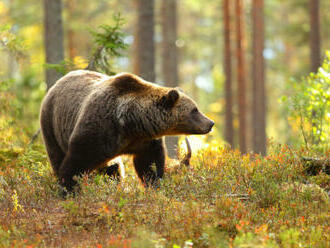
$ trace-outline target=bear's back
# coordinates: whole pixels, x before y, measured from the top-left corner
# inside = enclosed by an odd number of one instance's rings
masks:
[[[48,92],[42,104],[42,112],[40,113],[46,112],[50,119],[55,137],[60,146],[63,151],[66,151],[68,146],[68,142],[78,118],[82,105],[86,99],[99,84],[110,79],[110,77],[100,73],[84,70],[77,70],[69,73],[56,82],[56,83]]]

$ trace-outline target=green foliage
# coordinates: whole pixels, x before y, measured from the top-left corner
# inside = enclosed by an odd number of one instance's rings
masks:
[[[75,201],[69,200],[71,201],[68,201],[62,202],[62,205],[65,210],[67,210],[70,216],[77,216],[79,212],[80,207],[79,206]]]
[[[70,71],[76,69],[75,66],[74,62],[69,59],[67,59],[57,64],[50,64],[48,63],[44,64],[45,69],[55,69],[55,70],[63,75],[64,75]]]
[[[291,107],[289,112],[293,126],[298,124],[305,146],[308,148],[324,151],[329,148],[330,140],[330,52],[327,52],[326,58],[323,64],[319,69],[317,73],[313,73],[299,81],[292,81],[292,96],[286,99]]]
[[[37,122],[38,124],[39,107],[41,100],[45,92],[45,84],[37,79],[35,69],[31,68],[28,71],[22,71],[21,77],[0,79],[0,148],[4,148],[0,152],[0,161],[3,159],[2,154],[8,152],[14,155],[16,150],[15,146],[26,141],[28,135],[36,130]],[[25,57],[26,41],[13,33],[9,25],[4,26],[0,26],[0,48],[6,49],[10,54],[10,56],[14,56],[17,63],[21,57]],[[19,134],[17,137],[14,137],[14,133]]]
[[[12,160],[18,156],[18,152],[17,144],[22,142],[24,138],[24,135],[17,137],[13,136],[20,131],[17,125],[17,117],[19,116],[19,112],[17,108],[18,103],[16,98],[15,98],[10,90],[11,88],[12,82],[8,81],[2,81],[0,84],[0,161]]]
[[[113,70],[113,59],[122,56],[123,51],[127,49],[128,45],[124,43],[125,34],[121,30],[123,23],[123,19],[119,14],[113,16],[113,25],[109,25],[105,24],[99,26],[100,31],[89,30],[94,39],[93,52],[90,56],[88,65],[86,69],[101,72],[110,75],[114,75],[115,73]],[[57,64],[44,64],[45,68],[54,69],[63,75],[73,70],[82,68],[77,67],[76,63],[69,59],[67,59]]]
[[[7,143],[8,142],[13,142],[14,138],[18,142],[28,137],[25,137],[33,134],[38,128],[39,122],[38,120],[40,103],[45,93],[45,84],[42,82],[37,80],[32,70],[30,73],[23,74],[18,80],[8,80],[0,81],[0,134],[3,130],[4,135],[0,136],[0,141]],[[17,138],[12,136],[16,128],[20,129],[21,133]],[[24,136],[22,134],[24,130]],[[3,140],[7,138],[7,141]]]
[[[112,64],[111,62],[113,58],[122,56],[122,51],[128,48],[124,41],[125,34],[120,30],[123,24],[123,20],[119,14],[113,16],[113,20],[114,24],[112,25],[103,25],[99,26],[100,31],[99,32],[91,30],[91,34],[93,35],[94,39],[94,51],[93,55],[90,59],[90,62],[88,66],[88,69],[97,71],[105,73],[109,75],[116,74],[112,70]]]
[[[234,247],[241,248],[247,248],[245,247],[252,248],[258,248],[256,247],[265,248],[275,248],[280,247],[273,239],[274,237],[270,239],[269,236],[273,236],[271,233],[267,238],[267,234],[262,235],[258,235],[254,233],[250,232],[246,232],[248,233],[243,233],[237,236],[234,241]]]
[[[23,143],[24,135],[17,137],[14,136],[19,132],[19,128],[17,127],[16,118],[18,117],[17,100],[14,96],[12,90],[13,80],[0,80],[0,169],[2,169],[2,165],[9,163],[17,158],[22,150],[18,145]],[[2,44],[2,48],[8,49],[13,53],[18,50],[20,46],[19,46],[15,36],[10,32],[10,26],[0,26],[0,43]],[[0,188],[0,199],[3,199],[3,195],[5,191],[3,188]],[[0,183],[7,184],[3,177]]]
[[[24,40],[20,37],[16,35],[12,32],[12,26],[7,24],[8,25],[0,25],[0,50],[5,49],[11,53],[11,55],[15,56],[16,58],[20,58],[25,56],[25,52],[26,48]]]

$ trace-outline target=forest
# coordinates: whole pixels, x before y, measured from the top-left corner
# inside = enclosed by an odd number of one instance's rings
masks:
[[[173,248],[208,247],[277,247],[282,248],[315,247],[330,248],[330,10],[330,1],[322,0],[135,0],[90,1],[83,0],[0,0],[0,90],[0,247],[169,247]],[[44,97],[60,78],[73,70],[89,70],[113,77],[120,72],[132,73],[158,86],[175,88],[193,99],[199,108],[214,124],[211,132],[203,135],[165,136],[166,157],[164,176],[157,176],[158,170],[156,162],[148,165],[159,181],[150,187],[140,178],[134,159],[127,155],[120,156],[126,172],[115,178],[95,172],[78,174],[71,178],[79,184],[77,191],[63,195],[63,188],[56,172],[52,168],[40,129],[40,108]],[[80,105],[75,101],[71,107]]]

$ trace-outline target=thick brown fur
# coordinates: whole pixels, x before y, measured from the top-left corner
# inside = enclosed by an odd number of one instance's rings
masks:
[[[198,110],[195,102],[183,93],[172,88],[162,87],[146,81],[132,74],[124,73],[111,77],[99,73],[83,70],[77,70],[69,73],[62,78],[49,90],[42,103],[40,115],[41,128],[48,155],[54,171],[63,187],[70,191],[76,183],[72,178],[77,175],[107,166],[108,161],[122,154],[133,154],[135,169],[139,177],[146,185],[156,183],[158,179],[164,176],[165,153],[163,135],[194,134],[204,134],[210,131],[214,123],[200,112]],[[157,170],[151,169],[154,164]]]

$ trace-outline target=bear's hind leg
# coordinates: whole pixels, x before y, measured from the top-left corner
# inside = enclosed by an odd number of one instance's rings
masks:
[[[43,138],[46,148],[51,165],[56,176],[58,176],[58,171],[62,163],[65,156],[65,152],[60,147],[54,134],[53,121],[53,115],[52,117],[53,109],[53,104],[50,100],[45,102],[40,114],[40,124]]]
[[[118,157],[116,158],[111,160],[107,162],[107,166],[98,169],[98,173],[107,175],[112,179],[118,180],[119,181],[123,178],[125,178],[125,167],[121,158],[122,157]]]
[[[58,172],[61,165],[64,159],[65,155],[65,154],[60,147],[57,142],[53,133],[51,129],[48,129],[42,128],[43,138],[44,136],[44,141],[48,155],[51,165],[56,176],[58,176]]]
[[[114,179],[120,181],[120,180],[119,164],[115,163],[105,167],[99,169],[98,172],[98,173],[102,174],[107,175],[112,179]]]
[[[143,183],[147,185],[157,186],[158,179],[162,178],[164,174],[165,158],[165,152],[164,148],[163,139],[155,139],[143,145],[135,155],[134,158],[134,163],[135,169],[139,177]],[[153,164],[157,168],[153,169]]]

